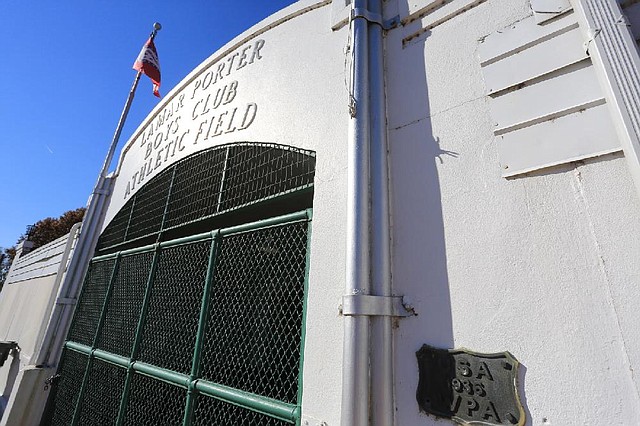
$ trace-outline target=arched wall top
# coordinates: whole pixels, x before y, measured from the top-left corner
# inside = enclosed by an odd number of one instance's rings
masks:
[[[108,224],[140,187],[178,161],[195,153],[215,146],[242,141],[268,141],[314,151],[332,149],[346,138],[347,107],[338,109],[341,99],[346,106],[344,48],[348,31],[333,31],[330,26],[331,1],[305,0],[289,6],[240,35],[200,65],[166,96],[137,129],[122,151],[116,171],[116,180],[104,223]]]
[[[143,183],[137,192],[131,196],[106,227],[99,240],[97,250],[103,251],[191,223],[216,216],[288,193],[309,188],[313,185],[315,168],[315,152],[292,147],[269,143],[242,142],[216,146],[193,154],[173,164],[151,179]]]
[[[233,39],[200,64],[165,96],[138,127],[122,149],[116,172],[119,171],[126,154],[134,142],[143,134],[145,130],[166,108],[171,106],[171,102],[185,89],[199,77],[202,73],[225,59],[225,58],[267,32],[306,13],[331,4],[333,0],[298,0],[297,2],[273,14]]]

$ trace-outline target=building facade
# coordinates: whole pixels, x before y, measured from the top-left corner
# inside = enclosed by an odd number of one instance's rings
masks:
[[[634,33],[640,9],[635,2],[574,0],[300,1],[237,36],[192,72],[162,100],[131,137],[119,157],[95,235],[94,250],[68,332],[45,419],[52,424],[391,425],[427,425],[444,423],[567,425],[600,424],[634,425],[640,420],[638,306],[639,302],[640,211],[637,161],[639,96],[638,55]]]

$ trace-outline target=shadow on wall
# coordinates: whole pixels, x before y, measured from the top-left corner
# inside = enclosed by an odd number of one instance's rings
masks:
[[[387,48],[399,57],[390,61],[387,86],[389,94],[389,141],[392,206],[393,210],[394,278],[395,291],[402,293],[415,308],[418,316],[404,320],[398,329],[399,356],[413,358],[397,360],[400,364],[409,363],[416,365],[415,353],[424,343],[445,349],[453,348],[453,331],[445,239],[439,176],[436,163],[456,160],[458,153],[440,150],[438,139],[433,136],[430,117],[428,85],[425,67],[424,39],[403,49],[395,45]],[[391,32],[387,42],[401,45],[401,36]],[[400,16],[407,16],[408,4],[401,4]],[[405,347],[408,342],[414,342],[413,347]]]
[[[455,349],[451,292],[448,271],[445,224],[449,232],[456,232],[456,223],[446,222],[443,212],[442,185],[455,182],[441,182],[438,165],[458,162],[459,153],[441,149],[439,138],[435,136],[431,118],[428,78],[426,64],[436,62],[439,58],[429,58],[427,53],[431,31],[427,31],[418,38],[402,46],[402,35],[421,28],[419,20],[387,33],[387,90],[392,211],[393,229],[393,281],[396,294],[403,295],[408,303],[412,304],[418,316],[401,320],[395,333],[396,425],[413,424],[428,425],[442,424],[439,420],[422,412],[417,402],[419,370],[416,354],[424,344],[441,349]],[[526,368],[522,363],[518,375],[518,386],[527,417],[531,419],[522,390]],[[454,409],[453,393],[450,388],[439,396],[441,405]],[[443,376],[451,378],[459,367],[452,362],[441,366]],[[399,14],[402,18],[408,15],[408,1],[401,1]],[[442,417],[451,417],[454,413],[442,413]],[[447,141],[447,146],[455,145],[455,141]]]
[[[405,300],[414,306],[417,316],[401,320],[395,336],[396,393],[398,409],[396,424],[413,424],[420,416],[422,425],[425,417],[420,415],[416,399],[418,376],[416,353],[424,344],[443,349],[452,349],[454,344],[450,293],[441,194],[437,163],[456,160],[458,153],[442,150],[433,134],[430,117],[428,84],[425,66],[424,38],[402,49],[401,28],[387,34],[387,89],[390,165],[393,232],[393,279],[395,292],[405,296]],[[400,16],[408,16],[408,4],[400,2]]]

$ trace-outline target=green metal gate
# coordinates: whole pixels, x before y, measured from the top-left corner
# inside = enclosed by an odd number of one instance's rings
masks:
[[[58,372],[60,378],[54,398],[54,409],[49,421],[51,425],[273,425],[300,424],[305,309],[308,278],[311,209],[296,212],[98,256],[92,259],[69,333]],[[152,180],[145,188],[157,188],[158,182],[169,185],[164,201],[160,223],[154,232],[160,232],[171,216],[171,202],[184,210],[184,204],[174,202],[186,195],[174,189],[188,184],[176,178],[180,163],[173,170]],[[217,172],[221,178],[211,180],[215,186],[230,182],[229,155],[231,148],[225,147],[224,164]],[[217,200],[214,212],[196,213],[196,219],[219,213],[224,192],[221,188],[211,197]],[[132,228],[135,202],[131,202],[130,210],[119,216],[127,217],[127,228]],[[193,220],[193,208],[178,216]],[[115,244],[126,242],[126,229]],[[258,189],[261,199],[274,195]],[[132,232],[134,239],[144,234]],[[279,168],[288,164],[279,160]],[[202,209],[203,204],[191,203]]]

